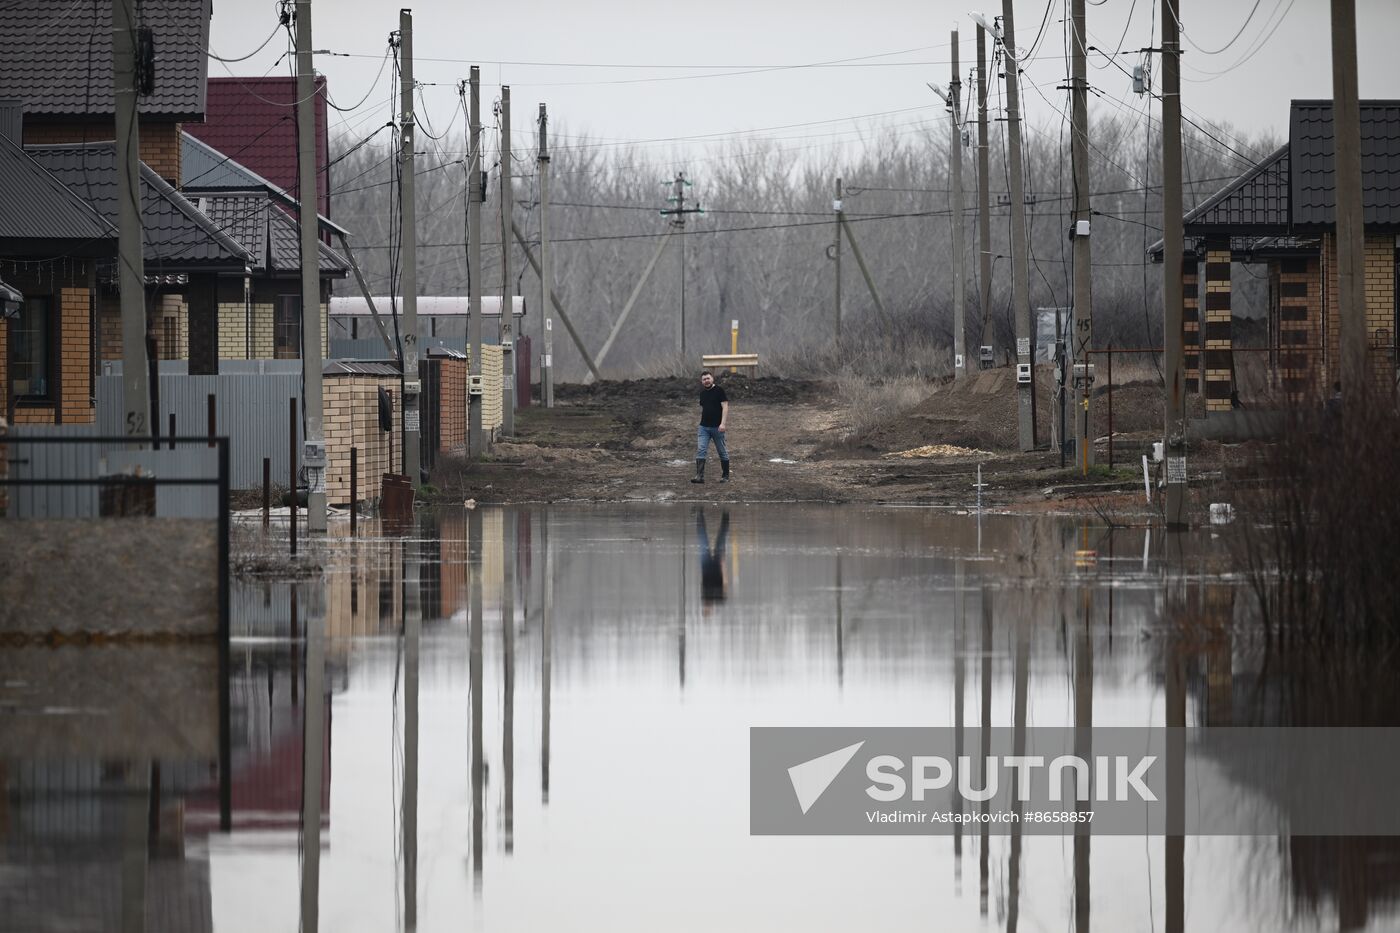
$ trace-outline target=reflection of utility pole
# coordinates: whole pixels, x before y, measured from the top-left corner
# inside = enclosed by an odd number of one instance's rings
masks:
[[[503,727],[502,752],[504,779],[503,799],[504,807],[504,847],[507,854],[513,851],[514,791],[514,691],[515,669],[515,620],[514,603],[516,576],[516,529],[514,511],[508,509],[503,512],[503,571],[502,590],[503,672],[502,691]]]
[[[1167,395],[1164,440],[1167,474],[1165,505],[1165,518],[1168,531],[1186,528],[1186,430],[1182,272],[1183,232],[1181,148],[1180,59],[1177,0],[1162,0],[1162,128],[1163,244],[1164,358]]]
[[[683,173],[678,173],[672,183],[672,193],[668,200],[674,207],[660,210],[661,215],[673,217],[671,223],[680,238],[680,303],[677,324],[677,350],[683,358],[686,353],[685,286],[686,261],[685,220],[687,214],[704,214],[703,210],[698,203],[693,207],[687,208],[685,189],[692,186],[692,182],[686,179]]]
[[[412,931],[417,926],[417,853],[419,710],[419,665],[422,617],[420,595],[420,566],[417,544],[410,538],[404,542],[405,554],[404,587],[404,730],[402,812],[401,816],[403,873],[404,927]]]
[[[954,606],[953,616],[954,632],[953,658],[954,662],[954,681],[955,759],[961,761],[963,756],[965,707],[964,692],[965,687],[964,626],[965,603],[964,580],[964,564],[962,558],[957,558],[955,570]],[[954,823],[955,880],[961,880],[962,830],[961,823]],[[958,807],[960,816],[962,811],[962,798],[959,794]]]
[[[1074,684],[1075,726],[1073,750],[1075,756],[1084,761],[1092,761],[1093,691],[1093,648],[1091,628],[1091,614],[1092,588],[1085,585],[1082,589],[1084,605],[1084,617],[1078,627],[1078,635],[1075,642]],[[1076,794],[1076,809],[1083,821],[1075,825],[1074,842],[1074,905],[1076,933],[1090,933],[1091,885],[1091,851],[1088,816],[1083,816],[1092,809],[1092,801],[1081,799]],[[1076,8],[1082,13],[1083,0],[1074,0]]]
[[[484,620],[483,601],[482,516],[480,510],[472,510],[468,517],[468,539],[467,568],[469,575],[469,672],[470,735],[471,835],[472,869],[475,887],[480,890],[483,866],[483,828],[485,772],[482,705],[483,697],[483,638]]]
[[[552,553],[549,531],[549,513],[546,508],[540,515],[542,566],[541,665],[541,802],[547,805],[549,797],[551,722],[552,651],[553,568]]]
[[[1016,621],[1013,678],[1013,756],[1025,756],[1026,746],[1029,638],[1028,623],[1023,612]],[[1007,933],[1016,933],[1019,913],[1019,891],[1022,843],[1021,814],[1023,809],[1020,783],[1021,773],[1019,769],[1013,779],[1013,812],[1016,816],[1012,823],[1008,872],[1008,888]]]
[[[980,647],[981,659],[980,682],[981,704],[979,737],[980,743],[978,763],[979,787],[986,788],[988,779],[987,763],[991,754],[992,671],[993,605],[991,588],[984,583],[981,589],[981,640]],[[979,847],[979,908],[981,916],[985,917],[988,913],[990,844],[989,823],[990,799],[982,801]]]
[[[302,858],[301,871],[301,931],[316,933],[319,925],[319,866],[321,846],[323,762],[325,746],[324,632],[325,622],[321,591],[314,587],[310,590],[304,637],[306,654],[305,669],[305,703],[303,709],[303,739],[301,841]]]

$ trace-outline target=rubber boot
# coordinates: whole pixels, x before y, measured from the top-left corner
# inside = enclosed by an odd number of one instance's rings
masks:
[[[696,484],[704,484],[704,479],[705,459],[696,459],[696,474],[689,482]]]
[[[727,483],[730,479],[730,462],[727,458],[721,461],[722,471],[721,483]]]

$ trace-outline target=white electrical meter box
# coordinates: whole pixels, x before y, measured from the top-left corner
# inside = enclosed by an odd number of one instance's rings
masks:
[[[484,395],[484,376],[480,375],[468,375],[468,396],[480,396]]]
[[[1032,382],[1031,368],[1031,364],[1025,363],[1017,363],[1017,384],[1028,384]]]
[[[405,381],[403,390],[405,395],[417,395],[421,393],[421,385],[420,381],[415,380],[411,381]]]
[[[303,449],[303,465],[311,469],[324,469],[326,465],[326,450],[323,442],[305,441]]]

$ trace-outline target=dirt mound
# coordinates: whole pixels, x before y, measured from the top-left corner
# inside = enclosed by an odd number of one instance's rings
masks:
[[[823,452],[831,455],[901,451],[931,445],[947,445],[1007,453],[1019,448],[1017,383],[1010,367],[977,372],[961,383],[949,383],[934,390],[927,399],[908,411],[851,436]],[[1149,382],[1139,382],[1113,387],[1113,431],[1120,433],[1150,430],[1161,427],[1164,403],[1161,385]],[[1052,367],[1040,366],[1036,373],[1036,415],[1038,443],[1044,445],[1050,442],[1052,415],[1058,424],[1059,404],[1055,397]],[[1108,434],[1108,394],[1104,386],[1094,395],[1091,430],[1095,438]],[[1066,405],[1066,418],[1074,418],[1073,407]]]
[[[634,402],[642,404],[654,404],[659,401],[693,402],[700,389],[697,377],[662,377],[630,380],[605,380],[587,385],[575,383],[557,385],[555,390],[557,399],[573,402]],[[750,401],[765,402],[798,402],[815,398],[830,392],[829,387],[814,381],[785,379],[771,376],[752,377],[742,374],[732,374],[720,372],[717,380],[734,402]]]

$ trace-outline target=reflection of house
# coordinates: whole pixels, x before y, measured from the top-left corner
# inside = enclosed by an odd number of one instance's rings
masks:
[[[1316,392],[1338,377],[1340,320],[1335,219],[1334,144],[1331,101],[1293,101],[1288,143],[1187,214],[1183,220],[1186,239],[1183,269],[1188,389],[1196,387],[1203,374],[1207,412],[1229,411],[1236,386],[1231,317],[1231,262],[1266,265],[1269,282],[1269,356],[1284,389],[1294,400]],[[1365,263],[1366,329],[1371,367],[1387,386],[1394,379],[1396,360],[1396,234],[1400,232],[1400,101],[1361,102]],[[1163,249],[1160,241],[1149,250],[1160,261]]]

